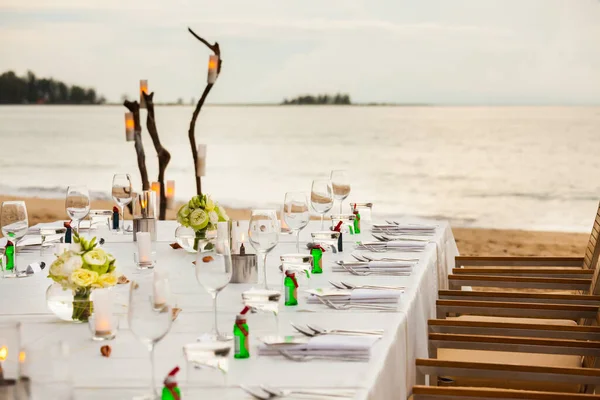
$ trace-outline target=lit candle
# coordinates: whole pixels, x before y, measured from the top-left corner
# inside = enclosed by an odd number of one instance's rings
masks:
[[[112,323],[112,315],[113,301],[111,292],[107,289],[97,289],[93,291],[93,300],[94,320],[95,336],[101,337],[104,336],[110,336],[113,330]]]
[[[214,84],[216,81],[218,75],[218,71],[219,57],[216,55],[210,55],[209,57],[208,68],[208,72],[207,83],[210,84]]]
[[[156,202],[158,208],[160,209],[160,183],[158,182],[152,182],[151,185],[151,192],[152,190],[155,194]]]
[[[138,263],[142,266],[147,266],[152,264],[151,255],[151,236],[149,232],[137,232],[136,236],[138,248]]]
[[[135,127],[134,120],[134,116],[132,112],[126,112],[125,115],[125,123],[126,141],[134,141]]]
[[[144,93],[148,94],[148,81],[146,80],[140,80],[140,108],[146,108],[146,105],[145,100],[143,94]]]
[[[167,298],[168,294],[167,289],[167,278],[168,276],[167,271],[160,269],[155,269],[153,276],[153,301],[155,308],[160,308],[164,306],[167,302]]]
[[[199,144],[197,150],[197,167],[196,176],[205,176],[206,170],[206,160],[207,146],[204,144]]]
[[[166,193],[167,203],[167,209],[172,209],[174,208],[175,188],[175,181],[173,180],[168,180],[167,183]]]

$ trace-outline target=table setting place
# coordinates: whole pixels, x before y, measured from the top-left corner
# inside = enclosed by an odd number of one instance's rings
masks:
[[[25,201],[2,202],[0,221],[4,238],[0,241],[2,278],[33,276],[40,279],[0,280],[4,293],[14,292],[29,300],[18,309],[30,315],[46,318],[35,326],[50,329],[58,323],[69,334],[62,338],[46,335],[47,347],[33,351],[28,324],[0,316],[0,394],[26,399],[72,399],[88,390],[115,389],[102,381],[94,385],[80,364],[102,370],[118,379],[121,374],[148,382],[144,393],[111,398],[178,400],[203,388],[239,391],[240,399],[352,399],[361,399],[377,381],[367,377],[372,364],[378,366],[406,321],[406,308],[412,306],[412,301],[403,301],[407,288],[420,284],[426,269],[434,267],[427,244],[433,240],[438,225],[396,222],[372,223],[372,203],[350,203],[350,212],[344,214],[343,201],[351,194],[348,172],[335,169],[327,178],[314,179],[310,192],[286,192],[281,209],[251,209],[249,221],[232,221],[223,207],[208,194],[199,194],[175,207],[173,200],[167,206],[176,211],[176,229],[169,235],[175,224],[158,219],[158,192],[154,190],[134,190],[129,174],[114,174],[111,193],[116,205],[112,210],[90,210],[90,191],[83,185],[72,185],[67,188],[65,207],[68,221],[45,222],[29,227]],[[275,385],[256,376],[265,367],[265,378],[281,369],[303,371],[306,364],[312,364],[321,377],[319,384]],[[170,356],[155,356],[155,348],[163,345],[167,336]],[[77,352],[69,351],[69,335],[80,338]],[[124,208],[130,203],[133,216],[126,230]],[[150,359],[131,352],[136,341]],[[300,232],[309,226],[310,239],[300,242]],[[83,360],[81,348],[98,347]],[[325,218],[338,200],[340,212]],[[138,367],[119,370],[123,360]],[[256,373],[251,381],[244,379],[244,370]],[[191,296],[206,295],[199,306]],[[37,303],[46,300],[46,314]],[[374,241],[353,240],[373,235]],[[335,375],[339,368],[352,375]],[[311,221],[311,208],[320,220]]]

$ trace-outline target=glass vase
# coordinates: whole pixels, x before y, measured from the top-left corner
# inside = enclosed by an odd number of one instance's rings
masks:
[[[46,300],[48,309],[53,312],[56,316],[62,320],[78,323],[83,323],[88,321],[92,313],[92,303],[90,300],[91,288],[75,290],[67,289],[63,288],[60,284],[55,282],[49,286],[46,292]]]

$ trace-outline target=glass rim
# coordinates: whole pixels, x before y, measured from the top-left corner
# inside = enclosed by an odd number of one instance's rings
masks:
[[[6,205],[4,204],[10,205],[14,205],[21,204],[25,205],[25,201],[23,200],[7,200],[2,202],[2,206]]]

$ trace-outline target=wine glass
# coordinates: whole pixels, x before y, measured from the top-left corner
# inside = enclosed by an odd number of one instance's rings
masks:
[[[149,349],[151,368],[151,389],[150,394],[142,398],[152,400],[160,398],[156,390],[155,372],[154,351],[155,345],[166,336],[171,327],[172,321],[172,306],[169,299],[170,298],[168,279],[162,274],[155,273],[143,276],[138,280],[131,283],[128,313],[128,321],[131,332]]]
[[[76,185],[74,186],[69,186],[67,190],[66,200],[65,203],[66,211],[71,220],[75,221],[77,225],[76,232],[79,234],[80,223],[88,214],[90,210],[90,196],[87,187],[82,185]]]
[[[301,192],[289,192],[285,194],[283,213],[284,220],[289,227],[296,235],[296,244],[297,252],[300,253],[299,244],[299,232],[307,226],[310,218],[307,197],[305,193]]]
[[[214,318],[214,323],[212,331],[209,338],[214,341],[226,341],[231,339],[229,337],[221,334],[218,329],[218,324],[217,297],[221,290],[227,286],[231,280],[232,270],[232,263],[229,242],[227,238],[217,238],[210,241],[210,244],[204,245],[204,251],[198,251],[196,257],[195,270],[197,282],[211,295],[213,300]]]
[[[264,288],[268,289],[266,270],[266,261],[268,253],[278,244],[279,238],[279,223],[276,212],[275,210],[252,210],[248,232],[250,242],[254,249],[263,256],[262,276],[264,280]]]
[[[326,179],[317,179],[312,181],[311,196],[311,205],[315,212],[321,214],[321,230],[325,229],[324,228],[324,215],[332,209],[334,200],[333,195],[333,190],[332,185],[330,180]]]
[[[340,214],[342,214],[342,208],[343,202],[349,195],[351,191],[351,187],[348,176],[347,171],[343,170],[332,170],[330,175],[330,179],[332,183],[334,198],[340,202]]]
[[[14,252],[12,256],[9,253],[10,249],[5,249],[6,261],[5,270],[14,270],[14,274],[17,275],[18,271],[16,260],[17,254],[17,242],[27,233],[28,227],[28,216],[26,206],[24,201],[6,201],[2,203],[0,214],[0,223],[3,236],[14,243],[13,250]]]
[[[132,187],[131,178],[129,174],[124,174],[116,174],[113,176],[112,187],[112,195],[113,199],[117,204],[120,209],[122,218],[119,222],[119,227],[118,232],[121,233],[123,232],[125,215],[124,211],[124,207],[131,203],[132,199]]]

